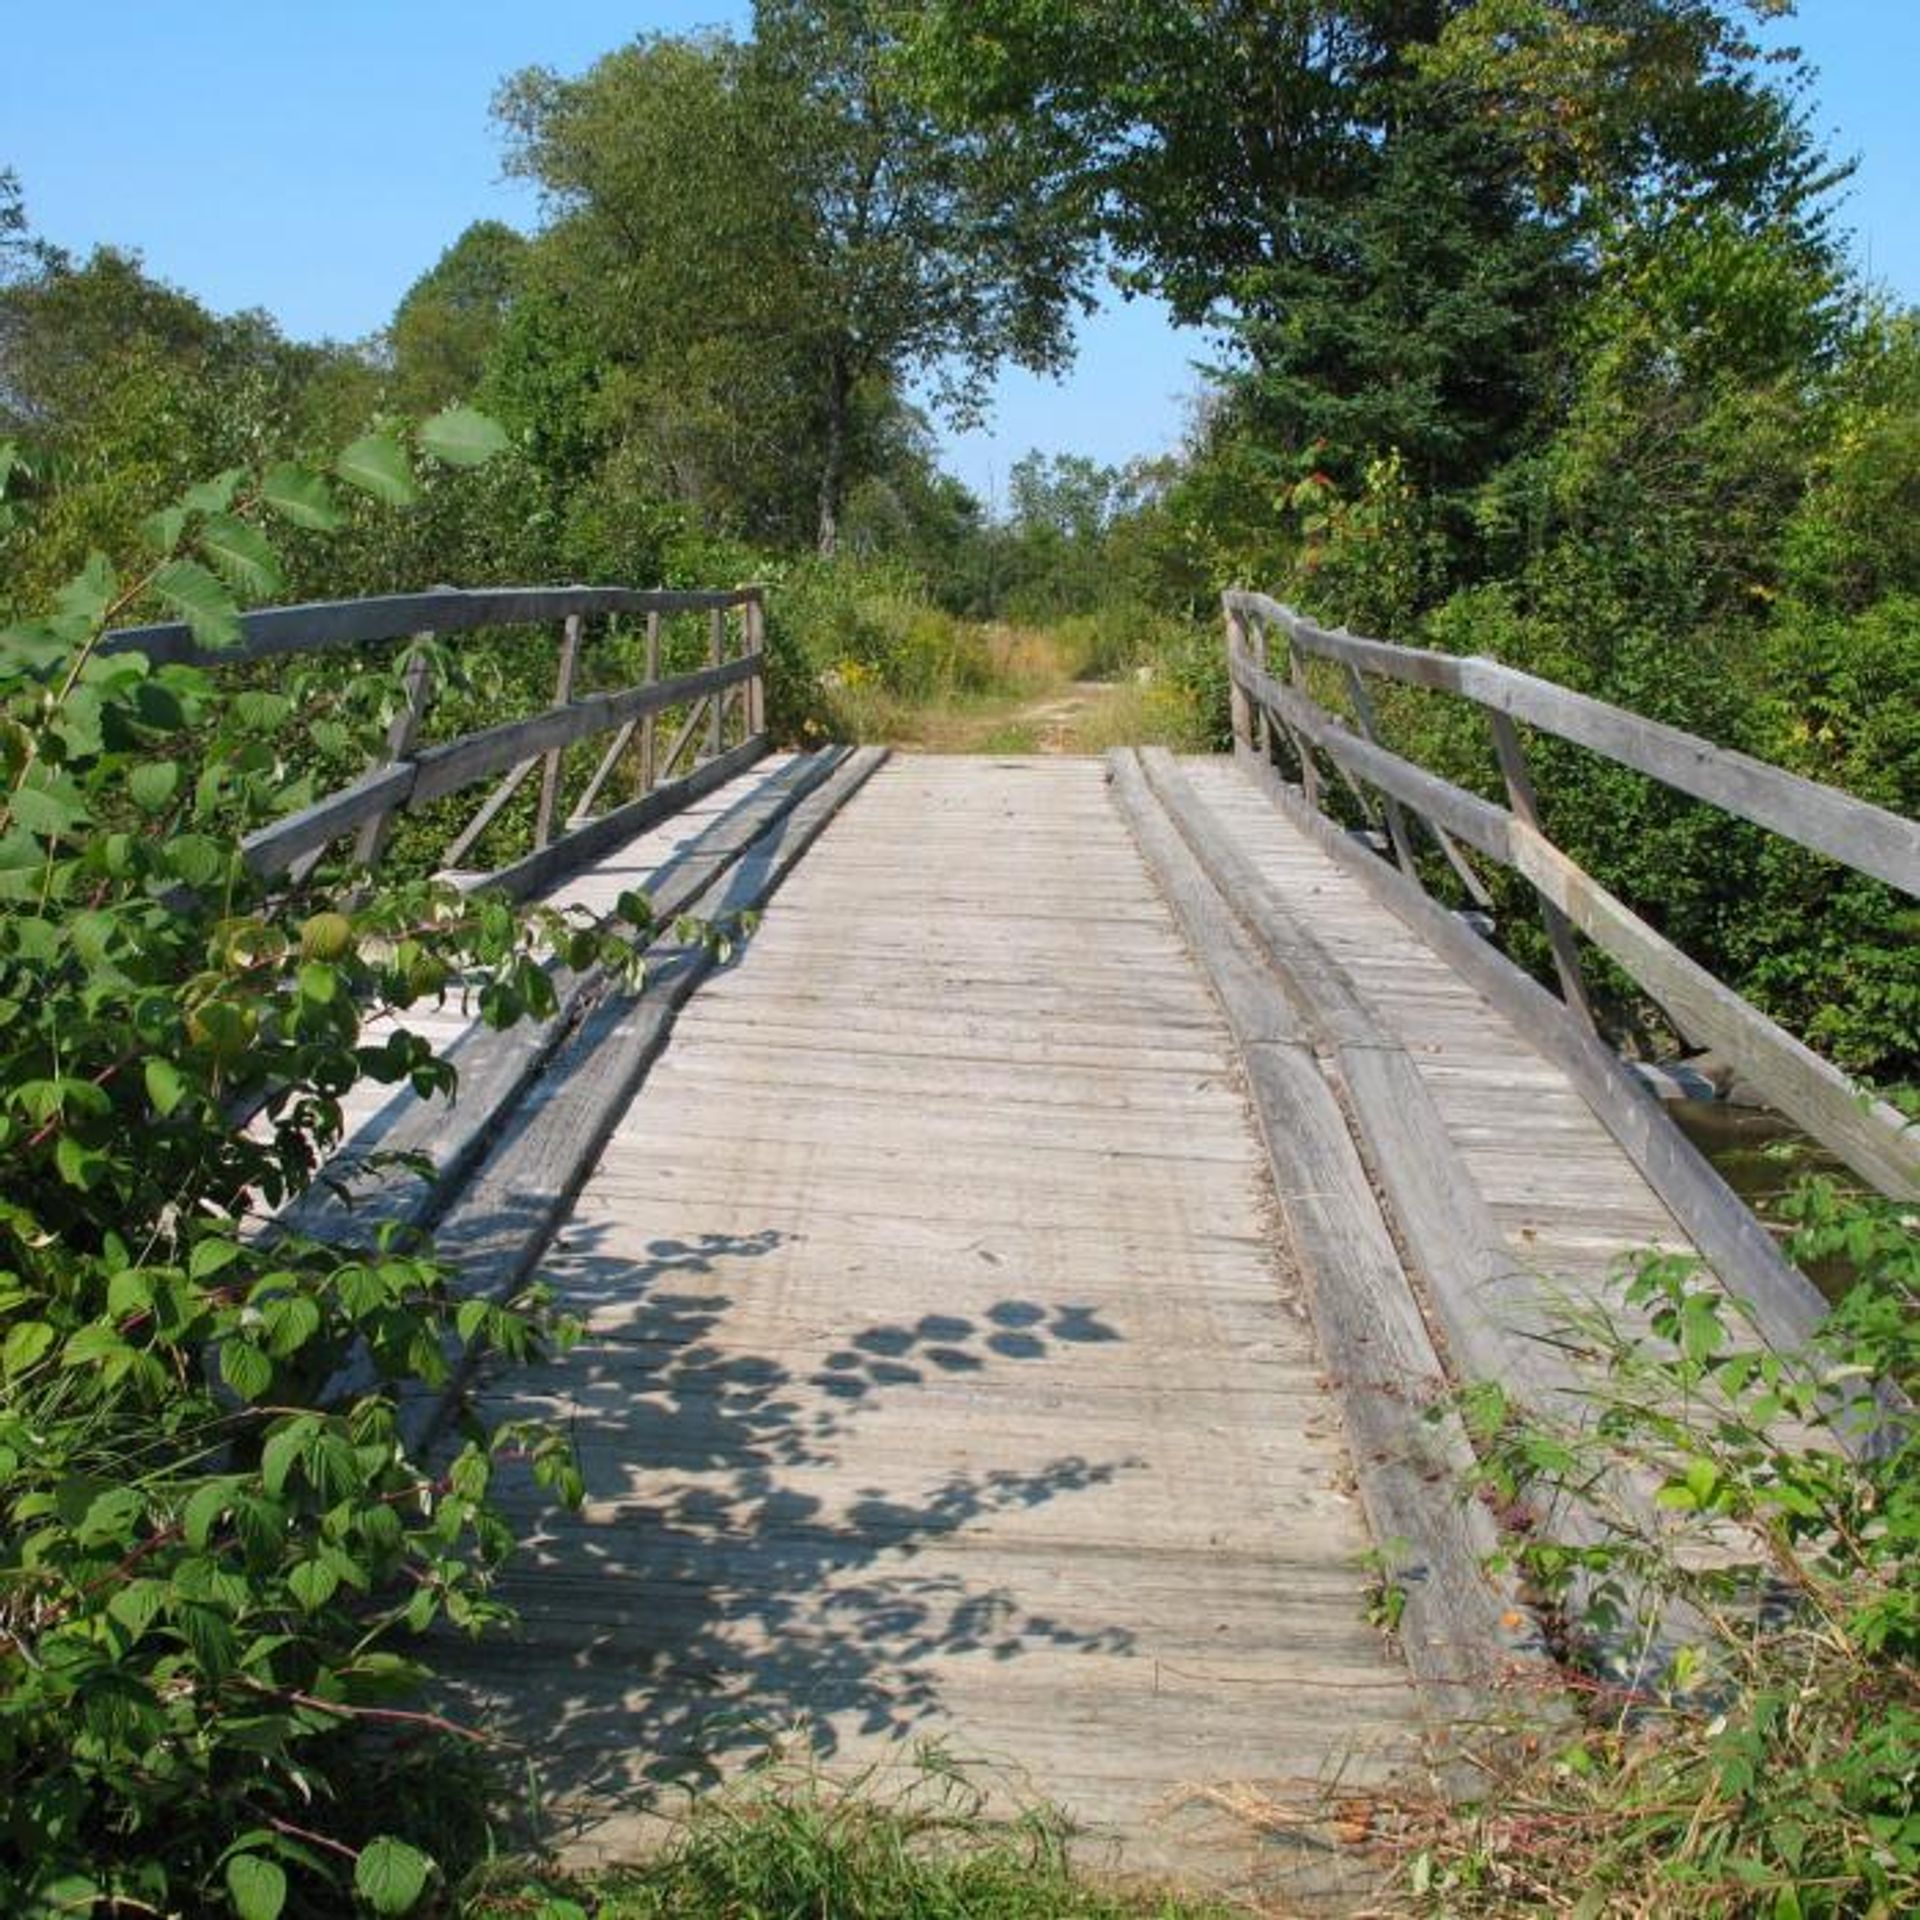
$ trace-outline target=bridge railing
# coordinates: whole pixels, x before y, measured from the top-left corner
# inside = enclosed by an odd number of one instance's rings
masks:
[[[1277,740],[1285,740],[1299,771],[1297,791],[1311,813],[1322,813],[1323,760],[1384,826],[1396,863],[1419,885],[1412,830],[1428,834],[1474,898],[1486,904],[1487,893],[1465,850],[1480,853],[1525,878],[1538,898],[1569,1018],[1592,1029],[1576,934],[1584,935],[1648,993],[1692,1044],[1713,1049],[1777,1107],[1873,1186],[1898,1199],[1920,1198],[1920,1132],[1679,949],[1577,863],[1544,833],[1519,724],[1565,740],[1919,898],[1920,825],[1900,815],[1676,729],[1493,661],[1386,643],[1319,625],[1266,595],[1236,590],[1223,596],[1236,747],[1271,765]],[[1368,676],[1464,699],[1485,712],[1506,791],[1504,808],[1382,746]],[[1310,661],[1329,662],[1342,677],[1353,716],[1352,725],[1316,700],[1307,669]]]
[[[138,651],[154,662],[233,667],[289,656],[405,642],[400,659],[404,698],[389,727],[384,755],[359,780],[252,834],[244,844],[248,865],[264,878],[302,874],[348,834],[360,865],[377,864],[398,819],[491,778],[497,782],[444,848],[439,865],[458,869],[528,781],[540,778],[528,855],[489,877],[514,892],[532,892],[565,862],[585,855],[583,837],[610,845],[716,786],[766,751],[764,601],[758,587],[696,592],[565,586],[468,590],[440,587],[425,592],[263,609],[242,615],[238,644],[210,649],[178,623],[122,629],[107,637],[103,652]],[[428,744],[423,734],[438,691],[431,642],[484,629],[551,627],[556,639],[552,705],[523,717]],[[643,620],[645,669],[637,682],[584,694],[576,691],[592,621]],[[688,615],[706,617],[705,665],[662,677],[663,621]],[[567,798],[569,748],[605,737],[604,749],[577,792]],[[679,725],[663,742],[662,723],[678,713]],[[594,808],[619,789],[625,797],[596,814]]]

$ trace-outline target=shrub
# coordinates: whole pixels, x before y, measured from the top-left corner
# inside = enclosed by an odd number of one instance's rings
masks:
[[[1584,1434],[1517,1417],[1496,1387],[1468,1396],[1502,1511],[1550,1514],[1563,1494],[1624,1473],[1652,1492],[1653,1512],[1615,1514],[1613,1536],[1597,1544],[1567,1539],[1543,1521],[1514,1555],[1548,1605],[1564,1615],[1573,1656],[1637,1630],[1652,1648],[1661,1611],[1682,1605],[1689,1631],[1660,1667],[1624,1684],[1605,1665],[1591,1672],[1587,1724],[1412,1863],[1414,1884],[1447,1913],[1559,1911],[1888,1916],[1920,1907],[1920,1451],[1909,1419],[1863,1447],[1871,1381],[1911,1386],[1920,1372],[1920,1226],[1909,1207],[1851,1196],[1816,1179],[1789,1204],[1793,1255],[1809,1261],[1845,1251],[1859,1279],[1806,1356],[1785,1360],[1757,1339],[1741,1313],[1681,1259],[1647,1258],[1627,1293],[1647,1332],[1594,1324],[1586,1332],[1606,1371],[1595,1420]]]
[[[379,1235],[323,1245],[274,1228],[274,1210],[306,1189],[342,1128],[342,1099],[359,1079],[445,1089],[451,1072],[404,1023],[407,1007],[462,990],[497,1024],[553,1006],[543,954],[625,963],[625,940],[421,881],[381,884],[327,869],[302,885],[262,883],[242,858],[243,834],[309,799],[313,785],[277,746],[293,717],[286,695],[232,675],[101,651],[103,631],[155,602],[185,617],[209,646],[236,636],[235,588],[267,596],[281,583],[273,525],[322,530],[339,519],[330,483],[285,466],[260,477],[229,473],[146,523],[147,563],[122,579],[97,555],[48,616],[0,632],[0,1659],[0,1907],[23,1914],[86,1909],[93,1901],[264,1920],[349,1882],[375,1913],[409,1911],[433,1871],[426,1856],[345,1787],[360,1771],[393,1773],[396,1740],[459,1737],[414,1700],[425,1674],[411,1643],[437,1622],[476,1632],[500,1618],[487,1586],[511,1537],[488,1497],[495,1460],[514,1450],[563,1494],[577,1485],[565,1444],[539,1429],[468,1430],[450,1459],[429,1463],[408,1436],[405,1399],[443,1387],[463,1345],[531,1358],[548,1334],[540,1299],[464,1300],[428,1246]],[[400,442],[382,436],[349,450],[341,474],[389,503],[412,496],[411,459]],[[424,440],[450,463],[484,458],[491,424],[458,412],[429,424]],[[370,1016],[401,1016],[376,1038]]]

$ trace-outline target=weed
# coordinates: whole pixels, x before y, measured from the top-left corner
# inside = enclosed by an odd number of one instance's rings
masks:
[[[730,1791],[699,1802],[676,1840],[650,1863],[587,1881],[509,1876],[473,1896],[468,1920],[707,1920],[1083,1920],[1224,1920],[1227,1909],[1149,1889],[1104,1886],[1075,1872],[1068,1853],[1069,1827],[1050,1809],[1026,1809],[1007,1821],[990,1817],[985,1792],[967,1773],[935,1753],[922,1752],[901,1787],[889,1791],[871,1771],[838,1788],[810,1768],[772,1764]]]

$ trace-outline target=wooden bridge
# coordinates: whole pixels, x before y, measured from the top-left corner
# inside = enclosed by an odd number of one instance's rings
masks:
[[[540,1032],[489,1033],[449,1005],[429,1027],[462,1069],[457,1098],[356,1109],[340,1172],[379,1148],[426,1154],[431,1178],[371,1181],[352,1214],[316,1193],[303,1224],[336,1233],[395,1218],[430,1226],[475,1291],[547,1275],[584,1335],[556,1364],[468,1381],[488,1413],[561,1419],[578,1439],[588,1498],[576,1515],[513,1491],[527,1545],[506,1583],[525,1620],[520,1640],[446,1652],[467,1707],[528,1750],[568,1851],[586,1859],[642,1845],[680,1782],[721,1776],[774,1747],[844,1770],[903,1768],[921,1741],[989,1766],[999,1792],[1058,1802],[1125,1867],[1240,1875],[1254,1851],[1324,1869],[1329,1827],[1241,1817],[1320,1792],[1326,1822],[1484,1719],[1530,1713],[1551,1681],[1526,1607],[1485,1568],[1495,1519],[1458,1490],[1470,1443],[1445,1401],[1450,1383],[1491,1376],[1538,1405],[1569,1404],[1581,1380],[1548,1326],[1642,1247],[1695,1248],[1786,1349],[1806,1339],[1821,1302],[1593,1027],[1581,951],[1595,946],[1874,1185],[1920,1192],[1915,1137],[1579,870],[1541,831],[1521,729],[1556,735],[1916,894],[1920,835],[1912,822],[1506,668],[1328,633],[1257,595],[1227,597],[1237,753],[1216,759],[889,758],[877,751],[768,752],[758,597],[569,590],[419,596],[250,616],[247,655],[562,622],[555,703],[540,713],[432,745],[430,650],[415,646],[387,766],[254,840],[258,870],[282,873],[348,836],[372,860],[406,812],[440,807],[457,867],[531,805],[532,851],[488,862],[491,885],[595,912],[636,886],[673,922],[764,916],[732,951],[668,930],[637,999],[601,976],[558,976],[562,1017]],[[1504,770],[1505,804],[1448,784],[1381,744],[1370,679],[1483,708]],[[1485,899],[1479,861],[1507,864],[1537,891],[1563,986],[1550,995],[1422,879]],[[1365,1617],[1375,1552],[1391,1554],[1407,1609],[1392,1641]],[[601,657],[645,660],[639,680],[586,692]],[[457,823],[448,796],[490,777],[502,785]],[[177,630],[148,630],[120,644],[191,651]]]

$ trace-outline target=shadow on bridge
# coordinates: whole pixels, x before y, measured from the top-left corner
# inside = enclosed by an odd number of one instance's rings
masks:
[[[570,1428],[584,1469],[588,1503],[578,1516],[557,1509],[525,1479],[501,1488],[525,1545],[503,1586],[523,1617],[519,1638],[450,1651],[444,1663],[490,1724],[533,1757],[553,1811],[575,1821],[643,1810],[664,1783],[708,1784],[728,1762],[795,1745],[831,1761],[852,1740],[901,1744],[942,1730],[943,1686],[957,1662],[1015,1663],[1036,1653],[1130,1656],[1131,1632],[1022,1599],[1024,1560],[1047,1553],[1041,1537],[959,1550],[956,1535],[1001,1532],[1008,1517],[1113,1484],[1141,1461],[1070,1454],[1035,1459],[1030,1433],[1005,1452],[1025,1463],[957,1467],[955,1389],[1016,1408],[1032,1399],[1022,1381],[1122,1338],[1091,1302],[1046,1302],[1011,1291],[980,1308],[833,1328],[790,1317],[776,1265],[791,1243],[781,1232],[651,1239],[638,1259],[602,1250],[603,1235],[576,1224],[543,1269],[585,1335],[552,1365],[489,1382],[480,1396],[490,1417],[548,1417]]]

